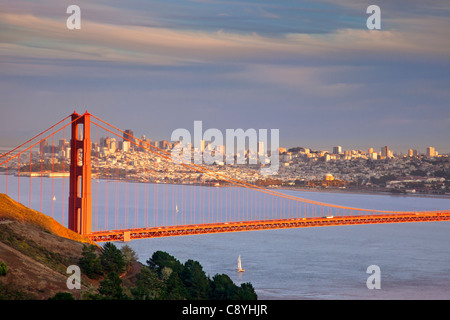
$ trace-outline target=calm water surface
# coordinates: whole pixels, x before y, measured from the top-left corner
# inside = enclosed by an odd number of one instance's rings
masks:
[[[134,249],[143,263],[157,250],[164,250],[184,263],[188,258],[199,261],[209,276],[224,273],[228,274],[235,283],[252,282],[260,299],[450,299],[450,222],[430,222],[423,223],[324,227],[297,229],[273,230],[135,240],[126,244]],[[136,223],[151,223],[155,190],[153,185],[131,184],[126,187],[122,182],[109,184],[104,180],[93,185],[93,197],[98,197],[93,223],[98,229]],[[450,199],[423,197],[283,191],[304,198],[348,206],[384,210],[421,210],[450,209]],[[43,193],[46,199],[42,204],[44,212],[64,224],[67,202],[58,195],[64,189],[68,195],[68,179],[47,179],[42,179]],[[366,271],[369,265],[378,265],[381,271],[381,290],[369,290],[365,284],[369,275]],[[119,218],[114,217],[116,201],[111,193],[115,189],[128,188],[137,192],[137,196],[129,195],[129,202],[122,201]],[[31,206],[35,209],[40,210],[40,178],[31,178],[32,189]],[[26,205],[30,202],[28,189],[30,178],[20,178],[20,201]],[[8,194],[17,201],[17,178],[8,176]],[[244,273],[236,273],[237,255],[241,255]],[[6,178],[3,174],[0,178],[0,192],[5,192]],[[128,220],[124,220],[124,206],[128,202]],[[108,221],[101,217],[103,212],[108,212]],[[101,196],[106,188],[110,196]],[[180,186],[176,186],[179,195],[183,192]],[[191,190],[184,187],[185,194]],[[120,248],[124,243],[116,242]],[[223,191],[228,188],[215,188]],[[164,196],[161,191],[157,197]],[[150,200],[145,194],[151,194]],[[52,193],[57,198],[53,201]]]

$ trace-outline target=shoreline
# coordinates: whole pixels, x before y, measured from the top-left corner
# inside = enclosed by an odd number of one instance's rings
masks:
[[[353,189],[320,188],[299,188],[286,186],[280,187],[270,187],[256,186],[270,190],[293,191],[305,192],[326,193],[349,194],[376,195],[391,196],[412,197],[433,198],[450,199],[450,194],[439,194],[417,193],[395,193],[387,191],[377,190]],[[222,187],[237,187],[233,185],[219,185],[204,183],[193,183],[187,184],[166,182],[132,181],[127,181],[134,183],[145,183],[158,185],[159,184],[174,184],[182,186],[192,186],[213,187],[217,188]],[[47,174],[43,175],[32,175],[31,178],[67,178],[66,175],[56,175],[52,177]],[[114,179],[99,177],[93,177],[92,180],[103,180],[107,182],[117,181],[120,182],[125,182],[125,179]],[[27,175],[20,175],[21,177],[30,178],[29,172]],[[18,178],[19,176],[13,173],[8,174]],[[0,172],[0,175],[7,175],[6,172]]]
[[[436,198],[450,199],[450,194],[438,194],[416,193],[394,193],[387,191],[377,191],[350,189],[334,189],[326,188],[322,189],[314,188],[316,189],[298,188],[281,187],[279,188],[266,188],[269,189],[280,190],[297,191],[306,192],[329,193],[355,194],[375,195],[392,196],[413,197]]]

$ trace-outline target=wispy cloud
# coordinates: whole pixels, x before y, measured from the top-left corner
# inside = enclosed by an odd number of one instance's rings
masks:
[[[184,126],[187,121],[198,119],[210,121],[211,126],[274,127],[283,129],[283,135],[296,139],[360,139],[379,137],[381,125],[386,138],[401,135],[408,139],[425,136],[441,140],[448,150],[449,120],[448,70],[449,66],[450,40],[448,36],[450,7],[447,0],[436,0],[425,3],[417,0],[395,2],[379,0],[382,11],[382,30],[367,30],[365,23],[368,2],[315,0],[290,1],[224,1],[220,0],[166,1],[79,1],[82,9],[82,30],[66,29],[67,3],[56,0],[26,1],[4,0],[0,7],[0,105],[9,115],[1,119],[20,119],[26,111],[32,118],[41,116],[40,108],[61,112],[61,105],[70,105],[69,113],[75,104],[106,111],[121,121],[125,104],[131,110],[128,121],[146,134],[149,127],[165,138],[170,125]],[[9,122],[2,121],[3,130],[14,130]],[[176,114],[176,117],[163,117],[163,113]]]
[[[96,22],[83,18],[82,30],[68,30],[63,21],[26,14],[16,14],[0,13],[2,31],[1,35],[0,54],[4,56],[23,57],[44,57],[54,59],[70,59],[111,61],[129,63],[140,63],[146,65],[175,65],[183,63],[209,63],[226,60],[232,62],[266,59],[276,61],[277,57],[291,58],[300,57],[319,57],[336,59],[357,55],[375,56],[379,55],[403,57],[445,56],[450,52],[450,41],[445,32],[448,22],[443,18],[437,18],[431,24],[409,19],[401,20],[412,32],[396,30],[386,31],[377,31],[346,29],[341,29],[331,33],[318,35],[302,34],[288,34],[284,36],[272,37],[262,36],[256,33],[248,34],[241,34],[226,32],[205,32],[130,25],[115,25]]]

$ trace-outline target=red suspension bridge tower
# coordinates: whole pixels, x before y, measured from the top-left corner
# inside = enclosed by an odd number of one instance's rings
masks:
[[[70,116],[72,117],[70,150],[70,179],[69,202],[69,213],[68,228],[75,232],[83,235],[87,235],[91,233],[92,208],[91,181],[91,146],[90,133],[91,115],[87,112],[80,116],[75,112]]]

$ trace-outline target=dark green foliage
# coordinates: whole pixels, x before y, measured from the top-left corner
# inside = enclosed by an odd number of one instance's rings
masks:
[[[83,247],[82,253],[82,257],[79,261],[79,266],[82,272],[92,279],[98,279],[103,273],[102,266],[98,257],[96,253],[96,247],[93,245],[88,245]]]
[[[244,283],[239,287],[232,282],[228,275],[224,274],[216,274],[213,278],[211,285],[211,299],[216,300],[256,300],[257,296],[251,283]]]
[[[111,300],[122,300],[127,299],[127,296],[123,293],[122,282],[116,272],[110,271],[104,280],[100,282],[100,285],[98,291],[102,296],[103,294],[104,299]]]
[[[50,300],[75,300],[72,294],[67,292],[59,292],[54,295],[54,297],[47,299]]]
[[[245,283],[241,284],[241,287],[239,287],[237,297],[238,300],[257,300],[257,295],[251,283],[249,282],[247,283]]]
[[[185,264],[180,276],[183,283],[188,292],[188,298],[196,300],[208,299],[210,294],[210,281],[203,270],[199,262],[192,260],[188,260]]]
[[[164,251],[156,251],[147,262],[148,266],[142,266],[140,273],[136,275],[136,280],[133,287],[129,288],[130,298],[123,291],[122,281],[118,275],[125,271],[125,266],[131,264],[137,259],[133,250],[126,246],[119,250],[111,243],[106,243],[98,258],[95,246],[86,246],[83,250],[83,256],[80,260],[80,267],[87,276],[105,276],[98,289],[98,295],[92,294],[89,299],[123,300],[131,298],[137,300],[201,300],[232,300],[236,299],[247,300],[256,300],[257,296],[251,283],[245,283],[240,286],[235,285],[227,274],[215,275],[212,280],[206,275],[200,263],[190,259],[186,261],[184,265],[174,257]]]
[[[170,276],[166,282],[166,284],[164,292],[161,298],[165,300],[184,300],[188,298],[188,292],[184,286],[183,283],[180,278],[176,272],[173,272]]]
[[[410,173],[411,176],[418,176],[425,177],[427,176],[427,172],[423,170],[419,169],[415,169],[417,170],[412,170]]]
[[[446,169],[448,170],[440,170],[435,172],[434,175],[436,177],[442,177],[446,179],[447,181],[450,180],[450,168]]]
[[[170,268],[173,271],[177,273],[181,273],[183,266],[180,261],[179,261],[174,257],[165,252],[161,251],[156,251],[148,261],[147,259],[147,263],[150,268],[155,270],[157,271],[159,276],[161,276],[161,272],[164,267]]]
[[[138,258],[135,252],[130,246],[126,245],[122,247],[120,251],[121,251],[124,259],[125,265],[127,267],[131,266],[134,263],[138,260]]]
[[[7,275],[7,271],[8,271],[6,263],[3,260],[0,264],[0,276],[5,276]]]
[[[211,299],[216,300],[231,300],[236,298],[237,292],[237,288],[238,288],[226,274],[217,274],[212,278],[211,288],[212,290],[211,295]]]
[[[212,280],[206,275],[200,263],[193,260],[187,260],[184,265],[175,258],[167,253],[157,250],[147,262],[149,269],[158,275],[160,282],[152,280],[153,285],[159,285],[158,290],[153,290],[153,299],[173,299],[180,300],[185,299],[200,300],[205,299],[218,300],[230,300],[235,299],[256,300],[257,296],[251,283],[245,283],[240,286],[235,285],[227,274],[215,275]],[[139,292],[145,292],[145,289],[141,288]]]
[[[103,270],[107,274],[113,272],[120,274],[125,271],[125,260],[123,254],[113,243],[109,242],[104,245],[103,250],[100,256],[100,260]]]
[[[370,177],[370,181],[371,183],[379,185],[385,187],[388,180],[389,181],[396,180],[397,178],[397,176],[390,174],[386,174],[388,175],[384,175],[379,178],[374,177]]]
[[[153,270],[147,267],[143,267],[140,272],[137,276],[137,283],[136,287],[130,289],[132,295],[135,300],[151,300],[159,298],[161,296],[163,287],[164,286],[163,282],[159,279],[158,275],[155,270]]]

